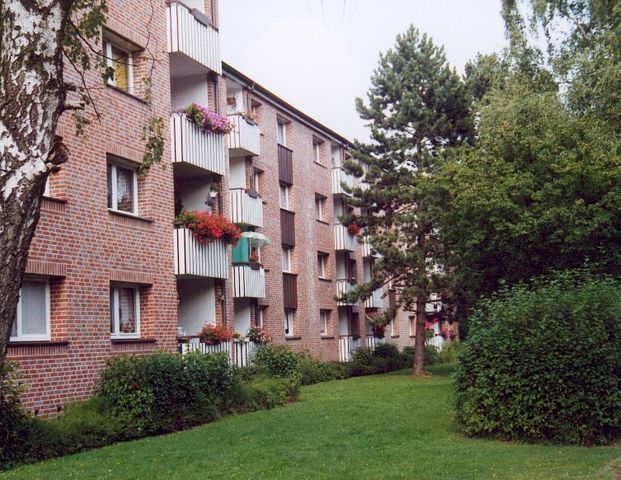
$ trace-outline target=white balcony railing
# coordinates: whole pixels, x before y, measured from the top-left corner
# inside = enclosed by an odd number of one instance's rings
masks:
[[[355,284],[356,283],[351,283],[349,279],[337,279],[335,283],[336,287],[336,293],[337,299],[351,291]],[[354,303],[351,303],[344,300],[337,300],[337,306],[343,306],[354,305]]]
[[[192,339],[196,341],[185,342],[178,344],[178,351],[183,355],[190,353],[199,352],[207,355],[220,353],[226,354],[231,365],[238,368],[245,367],[251,364],[252,355],[258,346],[256,343],[244,340],[238,341],[223,342],[217,345],[209,345],[198,341],[198,339]]]
[[[354,349],[353,347],[352,336],[343,336],[339,338],[339,362],[347,362],[351,361],[352,354]]]
[[[229,122],[234,126],[228,135],[229,143],[229,153],[231,157],[238,156],[256,156],[260,155],[260,133],[259,128],[255,123],[247,121],[241,114],[228,115]]]
[[[174,266],[176,275],[193,276],[227,279],[227,248],[223,241],[219,240],[209,243],[199,243],[190,230],[186,228],[174,228]]]
[[[354,184],[354,180],[352,175],[348,174],[341,168],[332,168],[332,195],[349,195],[343,188],[343,184],[347,185],[350,188],[352,188]]]
[[[263,227],[263,206],[261,197],[257,196],[251,196],[245,189],[239,188],[230,190],[231,210],[231,220],[233,223],[253,226],[256,227]]]
[[[209,19],[201,12],[195,9],[190,9],[181,3],[172,1],[167,8],[167,47],[169,53],[181,53],[207,68],[219,74],[222,72],[218,31],[209,24]]]
[[[335,250],[339,251],[342,250],[354,252],[356,249],[356,239],[355,235],[350,234],[345,226],[339,224],[334,225]]]
[[[364,237],[362,243],[362,254],[363,258],[370,257],[376,257],[376,258],[380,256],[376,250],[372,247],[368,239],[368,237]]]
[[[265,273],[263,268],[261,267],[257,269],[253,268],[249,265],[233,265],[233,276],[234,298],[265,298]]]
[[[371,296],[365,300],[365,308],[376,309],[383,308],[384,304],[382,296],[382,289],[377,289],[373,291]]]
[[[200,130],[195,123],[190,120],[184,114],[173,114],[171,117],[172,163],[185,163],[209,172],[224,176],[226,169],[224,142],[224,136],[211,133],[205,133]]]

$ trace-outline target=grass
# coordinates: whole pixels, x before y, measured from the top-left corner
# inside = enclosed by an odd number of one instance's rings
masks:
[[[449,401],[451,390],[449,368],[443,366],[432,369],[434,377],[413,381],[406,372],[323,383],[304,388],[301,402],[285,407],[231,417],[185,432],[124,443],[20,468],[0,476],[0,480],[17,479],[40,480],[61,479],[186,479],[190,478],[237,479],[390,479],[397,478],[426,480],[439,479],[481,480],[490,479],[611,479],[615,477],[609,465],[621,455],[621,445],[591,448],[531,445],[465,438],[454,429],[452,410]]]

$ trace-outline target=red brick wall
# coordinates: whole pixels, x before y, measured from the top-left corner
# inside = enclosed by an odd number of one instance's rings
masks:
[[[75,138],[71,115],[62,116],[58,131],[64,137],[70,151],[70,160],[52,180],[51,194],[57,200],[44,200],[40,222],[30,251],[31,273],[42,273],[41,266],[62,264],[63,277],[54,277],[51,284],[51,340],[58,343],[37,346],[15,345],[9,347],[9,358],[19,361],[20,371],[30,388],[24,397],[24,407],[42,414],[53,413],[68,402],[90,396],[99,369],[108,357],[121,352],[147,352],[156,349],[175,350],[177,322],[175,277],[173,271],[172,228],[173,214],[173,182],[168,138],[170,105],[168,58],[164,52],[166,43],[165,3],[156,3],[148,33],[146,27],[151,14],[149,2],[134,2],[131,10],[123,0],[109,1],[110,13],[109,28],[141,45],[148,40],[150,52],[159,57],[152,79],[153,105],[101,84],[100,71],[91,71],[87,76],[97,107],[102,115],[101,124],[94,119],[83,138]],[[147,176],[139,181],[139,219],[110,214],[107,208],[106,154],[114,154],[139,164],[145,147],[141,135],[143,126],[154,114],[165,118],[166,145],[163,160],[167,168],[153,167]],[[109,290],[111,280],[141,281],[141,338],[150,342],[113,344],[110,337]],[[68,66],[66,76],[76,79]]]

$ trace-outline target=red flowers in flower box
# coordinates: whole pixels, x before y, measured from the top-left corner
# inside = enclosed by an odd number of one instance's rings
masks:
[[[199,334],[200,341],[209,345],[217,345],[223,342],[227,342],[231,340],[232,334],[231,330],[224,326],[220,326],[208,324],[203,327]]]
[[[182,223],[189,229],[190,229],[197,240],[202,243],[210,242],[221,238],[225,243],[235,246],[241,237],[241,230],[225,217],[219,214],[212,214],[206,211],[203,212],[182,210],[176,220]]]
[[[347,229],[348,233],[355,236],[359,235],[361,231],[361,229],[357,224],[353,223],[349,225],[348,224]]]

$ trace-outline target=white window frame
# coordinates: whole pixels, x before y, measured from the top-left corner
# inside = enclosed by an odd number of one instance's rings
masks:
[[[282,249],[282,256],[281,260],[282,266],[282,271],[285,273],[292,273],[292,248],[290,247],[283,246]],[[286,266],[285,264],[285,259],[287,264]]]
[[[111,299],[113,303],[111,310],[114,316],[114,331],[110,332],[113,339],[124,338],[139,338],[140,336],[141,321],[140,306],[140,289],[138,286],[128,285],[111,285],[112,294]],[[132,333],[126,333],[120,332],[120,319],[118,314],[119,310],[120,289],[134,289],[134,303],[135,301],[134,309],[136,317],[136,332]]]
[[[46,334],[23,334],[22,331],[23,327],[22,304],[22,291],[20,288],[20,296],[17,307],[16,315],[17,335],[10,337],[10,342],[31,341],[51,341],[51,302],[50,279],[25,277],[23,281],[38,282],[45,283],[45,304],[46,330]]]
[[[316,220],[323,221],[325,221],[325,213],[326,199],[325,197],[317,196],[316,194],[315,200]]]
[[[328,335],[329,333],[329,326],[330,310],[320,309],[320,334],[324,336]]]
[[[261,190],[260,189],[260,180],[261,174],[262,172],[255,169],[253,172],[253,177],[254,189],[257,194],[260,195]]]
[[[324,165],[323,164],[321,160],[321,148],[322,142],[316,139],[313,139],[313,154],[314,162],[320,165]]]
[[[258,307],[256,312],[257,318],[256,317],[255,323],[258,328],[263,329],[264,325],[265,307]]]
[[[395,321],[396,320],[392,319],[389,324],[390,328],[390,336],[392,337],[396,336]]]
[[[282,146],[287,147],[287,131],[286,133],[287,128],[287,124],[281,120],[277,120],[277,143]]]
[[[327,273],[328,270],[327,265],[328,254],[325,254],[321,252],[320,251],[317,255],[318,273],[318,277],[321,279],[326,279],[328,278]]]
[[[105,58],[106,63],[106,67],[114,68],[113,63],[115,62],[112,58],[112,46],[128,55],[128,59],[127,64],[128,86],[127,92],[133,95],[134,91],[133,59],[131,52],[121,47],[117,44],[108,40],[104,40]],[[116,78],[108,78],[107,81],[108,85],[114,86],[115,88],[119,88],[116,84]]]
[[[291,210],[290,186],[281,184],[279,192],[279,200],[280,208],[288,210]]]
[[[112,207],[109,207],[109,210],[123,214],[138,215],[138,181],[136,169],[120,164],[113,162],[108,162],[111,168],[111,175],[112,179],[111,186],[111,199]],[[118,209],[118,184],[117,167],[127,170],[132,172],[132,182],[133,194],[132,211],[130,212]]]
[[[295,309],[284,308],[284,326],[285,336],[288,337],[294,336],[295,311]]]

